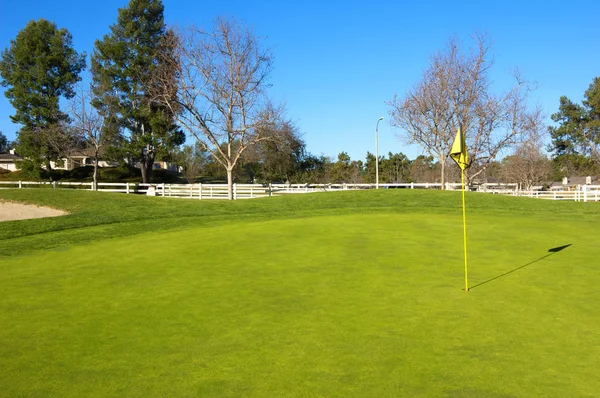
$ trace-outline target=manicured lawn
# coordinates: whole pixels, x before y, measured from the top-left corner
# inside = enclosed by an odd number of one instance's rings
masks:
[[[229,202],[212,202],[45,190],[0,191],[0,198],[51,205],[71,211],[71,215],[54,219],[0,223],[0,396],[253,396],[262,397],[299,396],[566,397],[597,396],[600,386],[597,370],[600,366],[599,266],[600,248],[597,237],[600,206],[594,203],[564,203],[481,194],[468,195],[469,258],[471,291],[464,293],[460,196],[455,192],[410,191],[348,192]],[[570,244],[559,252],[548,250]]]

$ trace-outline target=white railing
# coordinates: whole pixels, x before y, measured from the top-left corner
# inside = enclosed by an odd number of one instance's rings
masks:
[[[343,184],[271,184],[273,192],[282,194],[293,193],[300,193],[326,191],[353,190],[374,189],[376,184],[345,183]],[[380,183],[379,185],[380,189],[442,189],[442,184],[438,183]],[[461,188],[461,184],[453,183],[445,183],[446,189],[452,190]]]
[[[573,190],[531,191],[514,191],[508,195],[530,197],[542,199],[570,201],[593,202],[600,202],[600,186],[582,185],[577,187],[577,189]]]
[[[159,184],[129,183],[98,183],[98,191],[105,192],[116,192],[130,194],[145,194],[157,196],[197,199],[228,199],[228,189],[227,184]],[[239,184],[235,183],[233,187],[233,193],[234,199],[254,198],[277,195],[329,191],[354,190],[374,189],[376,184]],[[483,184],[474,189],[479,192],[494,193],[515,196],[521,196],[555,200],[581,201],[585,202],[592,201],[596,202],[600,201],[600,185],[579,185],[574,190],[552,191],[534,190],[530,191],[517,191],[517,184]],[[59,181],[49,182],[0,181],[0,189],[21,188],[32,188],[36,187],[82,189],[93,190],[93,182],[63,182]],[[441,183],[391,183],[389,184],[379,184],[381,189],[441,189]],[[453,183],[445,183],[446,189],[451,190],[461,189],[461,184]]]
[[[154,196],[205,199],[228,199],[228,188],[227,184],[155,184],[133,183],[102,183],[97,183],[99,192],[113,192],[131,194],[149,194],[153,192]],[[93,190],[93,183],[89,182],[62,182],[58,181],[50,182],[3,181],[0,181],[0,189],[21,188],[36,188],[40,187],[53,188],[65,188]],[[273,193],[268,186],[264,186],[260,184],[233,184],[233,191],[234,199],[241,199],[269,196]]]

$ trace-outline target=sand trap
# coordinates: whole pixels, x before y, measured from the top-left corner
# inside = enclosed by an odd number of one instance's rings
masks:
[[[0,201],[0,221],[19,220],[34,218],[54,217],[59,216],[66,215],[66,212],[59,210],[50,208],[11,202]]]

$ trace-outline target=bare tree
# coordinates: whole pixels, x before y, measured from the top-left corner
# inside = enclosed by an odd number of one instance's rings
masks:
[[[202,150],[200,146],[197,144],[195,145],[190,145],[184,146],[180,152],[176,155],[179,165],[181,166],[182,172],[188,183],[194,183],[199,175],[206,167],[209,155]]]
[[[475,35],[476,48],[467,52],[462,51],[458,39],[452,37],[445,50],[434,55],[420,82],[401,99],[396,94],[391,102],[387,102],[390,107],[391,125],[402,130],[398,135],[410,143],[417,143],[431,156],[435,157],[441,167],[441,181],[444,185],[445,166],[456,131],[460,127],[466,136],[469,155],[469,164],[478,164],[478,170],[467,175],[468,181],[482,173],[493,160],[505,149],[525,140],[528,133],[539,128],[542,118],[540,109],[527,110],[527,97],[532,86],[521,78],[518,72],[514,73],[515,83],[506,93],[498,95],[494,94],[491,89],[492,84],[487,72],[494,63],[489,59],[490,43],[484,35]]]
[[[98,168],[100,153],[108,143],[110,134],[110,129],[104,116],[102,116],[92,104],[94,97],[91,87],[86,87],[82,85],[76,91],[75,95],[69,102],[69,106],[68,110],[71,121],[71,126],[79,140],[83,145],[82,152],[86,153],[90,153],[94,163],[93,181],[94,189],[97,190],[98,178]]]
[[[504,164],[503,171],[504,177],[507,182],[518,182],[521,188],[528,190],[534,185],[541,183],[551,175],[553,170],[551,161],[541,152],[542,144],[541,139],[534,138],[518,146],[513,155],[506,157],[503,162]]]
[[[168,35],[171,40],[162,50],[160,61],[164,73],[157,74],[157,98],[169,107],[184,130],[196,139],[201,148],[209,153],[226,170],[229,189],[229,198],[233,199],[233,181],[232,172],[243,152],[249,147],[263,140],[272,139],[273,125],[281,113],[281,109],[273,106],[269,101],[265,91],[268,87],[267,79],[272,69],[273,58],[269,52],[261,48],[259,40],[251,30],[233,20],[216,19],[211,33],[192,27],[179,34]],[[175,80],[168,71],[173,69],[177,71]]]

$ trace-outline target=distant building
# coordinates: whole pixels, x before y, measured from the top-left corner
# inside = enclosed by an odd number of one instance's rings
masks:
[[[23,157],[15,153],[14,149],[10,149],[8,153],[4,153],[0,154],[0,169],[8,170],[12,172],[17,170],[17,163],[23,160]]]
[[[577,187],[587,185],[600,185],[600,177],[596,176],[574,176],[570,177],[565,177],[560,181],[555,181],[549,184],[549,188],[552,190],[562,190],[566,191],[573,190],[577,190]]]

